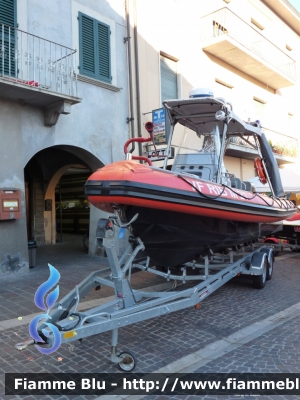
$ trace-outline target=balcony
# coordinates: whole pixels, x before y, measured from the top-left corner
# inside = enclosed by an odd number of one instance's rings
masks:
[[[274,131],[269,130],[264,128],[263,130],[268,140],[271,147],[276,160],[279,165],[281,164],[294,163],[297,161],[298,151],[298,140],[292,137],[287,136]],[[230,137],[228,145],[226,151],[226,155],[236,157],[247,159],[254,159],[257,155],[257,151],[252,147],[256,145],[255,144],[254,138],[250,136],[247,142],[240,137]]]
[[[0,23],[0,98],[9,100],[16,101],[23,105],[30,105],[44,109],[45,126],[51,126],[55,124],[60,114],[70,114],[72,105],[82,101],[77,95],[77,78],[76,69],[78,64],[76,60],[76,51],[69,48]]]
[[[278,164],[295,163],[298,158],[298,140],[292,137],[267,129],[263,129],[264,132],[268,140],[276,159]]]
[[[221,60],[274,89],[295,85],[296,81],[296,62],[262,35],[227,8],[223,8],[202,18],[202,23],[201,38],[203,50]]]

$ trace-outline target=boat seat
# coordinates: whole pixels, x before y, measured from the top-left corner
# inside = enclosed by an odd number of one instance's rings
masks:
[[[244,188],[243,189],[242,181],[238,178],[230,178],[231,183],[231,187],[234,188],[243,190]]]
[[[252,187],[251,183],[247,181],[243,181],[244,186],[245,184],[245,188],[244,190],[252,192]]]
[[[210,167],[209,166],[197,165],[173,165],[172,170],[172,171],[189,173],[195,175],[196,175],[201,179],[207,180],[211,180],[212,172]]]

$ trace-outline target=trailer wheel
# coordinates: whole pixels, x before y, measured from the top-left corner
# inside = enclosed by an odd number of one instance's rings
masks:
[[[292,248],[294,247],[290,247],[290,250],[293,252],[300,252],[300,250],[299,245],[298,247],[294,248],[296,247]]]
[[[273,271],[274,257],[271,257],[271,261],[269,263],[268,261],[267,273],[266,280],[271,280],[272,278]]]
[[[265,248],[261,249],[261,252],[266,254],[267,256],[267,271],[266,280],[271,280],[272,278],[275,255],[274,253],[276,253],[271,249],[267,249],[267,251]]]
[[[131,353],[127,351],[126,351],[119,353],[118,357],[122,358],[122,362],[121,360],[118,364],[119,369],[126,372],[130,372],[131,371],[135,368],[136,364],[136,360],[135,356]]]
[[[277,257],[280,253],[280,251],[276,250],[278,251],[273,251],[274,256]],[[263,243],[268,243],[273,244],[275,243],[271,240],[267,240]]]
[[[266,284],[267,276],[268,265],[267,256],[264,254],[266,253],[257,253],[253,255],[252,262],[256,261],[260,262],[259,258],[262,256],[263,256],[263,261],[262,259],[263,265],[262,264],[263,273],[260,275],[254,275],[253,278],[253,287],[260,289],[264,288],[265,284]]]

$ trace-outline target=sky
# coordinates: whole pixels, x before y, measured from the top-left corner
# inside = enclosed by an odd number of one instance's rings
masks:
[[[300,0],[288,0],[291,5],[298,11],[300,12]]]

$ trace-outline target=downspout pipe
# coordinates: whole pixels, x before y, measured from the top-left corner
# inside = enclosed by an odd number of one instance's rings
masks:
[[[133,96],[132,91],[133,93],[132,72],[131,51],[130,23],[130,18],[129,1],[131,0],[126,0],[125,3],[126,16],[127,30],[127,37],[124,38],[124,43],[128,42],[127,43],[128,66],[129,80],[129,106],[130,116],[131,117],[127,118],[127,123],[130,123],[131,129],[131,138],[134,139],[135,137],[134,125],[133,108]],[[130,152],[131,154],[135,149],[135,142],[133,142],[132,145]]]
[[[134,39],[135,61],[135,67],[136,89],[136,93],[137,115],[137,123],[138,137],[142,137],[141,129],[141,117],[140,96],[140,86],[139,75],[138,48],[138,44],[137,23],[137,13],[136,0],[132,0],[134,1]],[[139,145],[139,153],[140,157],[143,153],[142,150],[142,146],[140,142]]]

